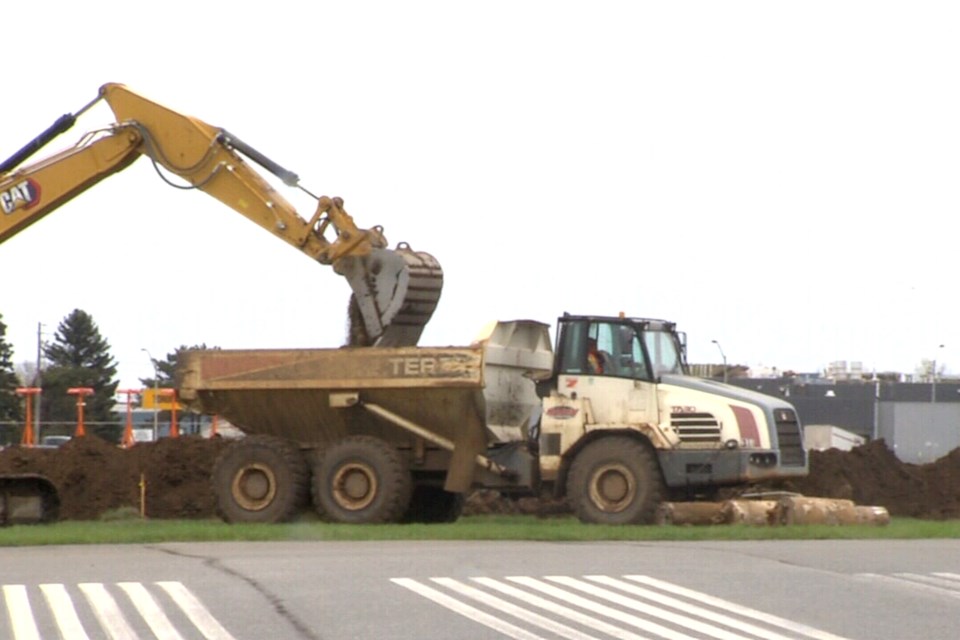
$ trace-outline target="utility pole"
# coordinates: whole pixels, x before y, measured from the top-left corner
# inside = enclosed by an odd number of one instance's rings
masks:
[[[35,380],[33,385],[37,390],[32,399],[34,406],[33,417],[35,422],[33,435],[39,443],[40,435],[41,411],[42,377],[42,332],[43,324],[38,321],[37,332],[37,341],[36,364]]]

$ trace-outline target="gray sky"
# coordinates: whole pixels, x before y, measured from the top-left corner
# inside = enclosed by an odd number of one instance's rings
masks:
[[[960,357],[954,284],[960,138],[960,5],[950,2],[342,2],[203,3],[174,0],[133,11],[129,2],[64,3],[40,0],[25,5],[3,38],[7,69],[0,142],[0,159],[6,158],[64,113],[78,110],[107,82],[118,82],[181,112],[224,127],[291,170],[315,193],[342,197],[360,227],[382,225],[391,244],[402,241],[434,254],[445,268],[446,288],[422,344],[466,344],[490,319],[531,318],[552,323],[563,311],[672,318],[689,334],[690,360],[719,362],[718,339],[730,362],[814,372],[834,360],[861,361],[866,369],[912,371],[922,358],[936,358],[950,369]],[[349,288],[344,280],[203,193],[169,189],[144,158],[0,246],[0,307],[17,362],[35,359],[38,322],[49,340],[61,320],[76,307],[92,314],[119,364],[123,388],[153,373],[145,348],[158,358],[184,343],[229,348],[338,346],[344,339]],[[103,104],[47,149],[52,153],[112,119]],[[313,202],[280,187],[306,218]]]

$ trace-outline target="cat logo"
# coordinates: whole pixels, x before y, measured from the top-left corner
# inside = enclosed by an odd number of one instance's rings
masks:
[[[22,208],[26,209],[32,207],[39,201],[40,195],[40,186],[32,179],[27,179],[13,185],[0,193],[0,205],[4,214],[9,215]]]

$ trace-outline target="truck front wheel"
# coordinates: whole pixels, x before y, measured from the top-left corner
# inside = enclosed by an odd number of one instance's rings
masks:
[[[665,488],[654,453],[641,443],[627,437],[607,436],[589,444],[573,459],[568,478],[567,493],[577,516],[582,522],[605,524],[643,524],[652,522],[657,507],[664,498]]]
[[[355,524],[397,522],[403,516],[410,503],[413,485],[411,474],[394,447],[379,439],[367,436],[356,436],[343,439],[327,448],[314,469],[313,488],[314,504],[321,515],[334,521]]]
[[[225,521],[232,523],[239,522],[270,523],[286,521],[294,517],[306,503],[309,483],[309,469],[303,456],[293,444],[276,437],[256,435],[246,437],[229,445],[215,462],[212,477],[218,512]]]

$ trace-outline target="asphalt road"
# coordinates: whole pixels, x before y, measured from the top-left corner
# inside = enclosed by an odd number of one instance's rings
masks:
[[[604,638],[745,638],[954,639],[960,619],[960,540],[848,541],[662,543],[396,542],[333,543],[329,542],[241,543],[47,547],[0,549],[0,638],[15,640],[58,638],[137,638],[243,640],[271,638],[301,640],[352,638],[471,639]]]

